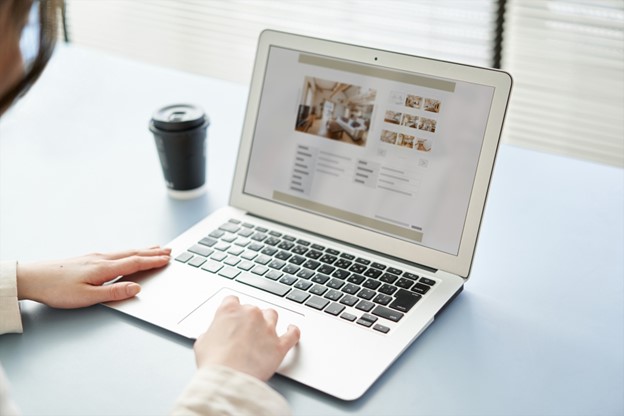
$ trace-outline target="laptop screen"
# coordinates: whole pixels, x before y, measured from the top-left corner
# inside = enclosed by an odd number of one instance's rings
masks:
[[[244,188],[245,193],[453,255],[457,255],[494,92],[494,87],[414,73],[410,73],[272,46],[269,52]]]

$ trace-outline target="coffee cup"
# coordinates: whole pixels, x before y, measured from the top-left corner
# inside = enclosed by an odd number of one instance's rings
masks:
[[[175,104],[161,108],[154,113],[149,124],[149,129],[153,134],[169,196],[179,199],[190,199],[198,196],[206,191],[206,142],[209,120],[202,108],[189,104]]]

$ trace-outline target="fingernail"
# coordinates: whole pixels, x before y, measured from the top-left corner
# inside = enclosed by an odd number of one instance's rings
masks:
[[[141,288],[139,284],[135,283],[130,283],[126,285],[126,294],[130,297],[134,296],[140,292]]]

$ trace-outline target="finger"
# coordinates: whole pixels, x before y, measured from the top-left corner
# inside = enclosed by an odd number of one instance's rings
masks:
[[[278,318],[278,313],[273,309],[264,309],[262,311],[265,321],[270,324],[271,327],[274,328],[276,327]]]
[[[141,256],[132,256],[116,260],[112,260],[106,261],[105,266],[106,273],[103,273],[101,277],[102,283],[118,276],[129,275],[138,272],[165,266],[169,263],[170,259],[169,255],[162,255],[160,256],[147,257]]]
[[[85,302],[89,301],[89,304],[93,304],[111,301],[115,301],[127,299],[132,297],[139,293],[141,289],[140,285],[134,282],[121,282],[103,286],[92,286],[87,292],[85,298]]]
[[[297,326],[293,325],[289,325],[286,332],[280,337],[280,344],[283,349],[284,353],[288,352],[292,348],[299,342],[301,334],[300,330]]]
[[[108,253],[102,255],[104,259],[111,260],[116,260],[134,256],[143,256],[147,257],[164,255],[168,255],[172,252],[170,248],[162,248],[158,246],[154,246],[149,248],[136,250],[136,249],[120,251],[116,252]]]
[[[220,306],[219,305],[219,309],[226,310],[230,310],[234,308],[240,307],[240,302],[239,298],[233,295],[229,295],[225,297],[224,297]]]

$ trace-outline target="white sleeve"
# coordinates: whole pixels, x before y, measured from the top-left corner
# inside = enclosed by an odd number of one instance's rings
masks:
[[[190,383],[177,401],[171,415],[182,415],[211,416],[240,415],[258,416],[265,415],[290,415],[291,411],[285,399],[265,383],[247,374],[222,366],[216,366],[208,368],[199,369]]]
[[[0,335],[6,333],[22,333],[23,331],[17,293],[17,262],[0,262]]]

